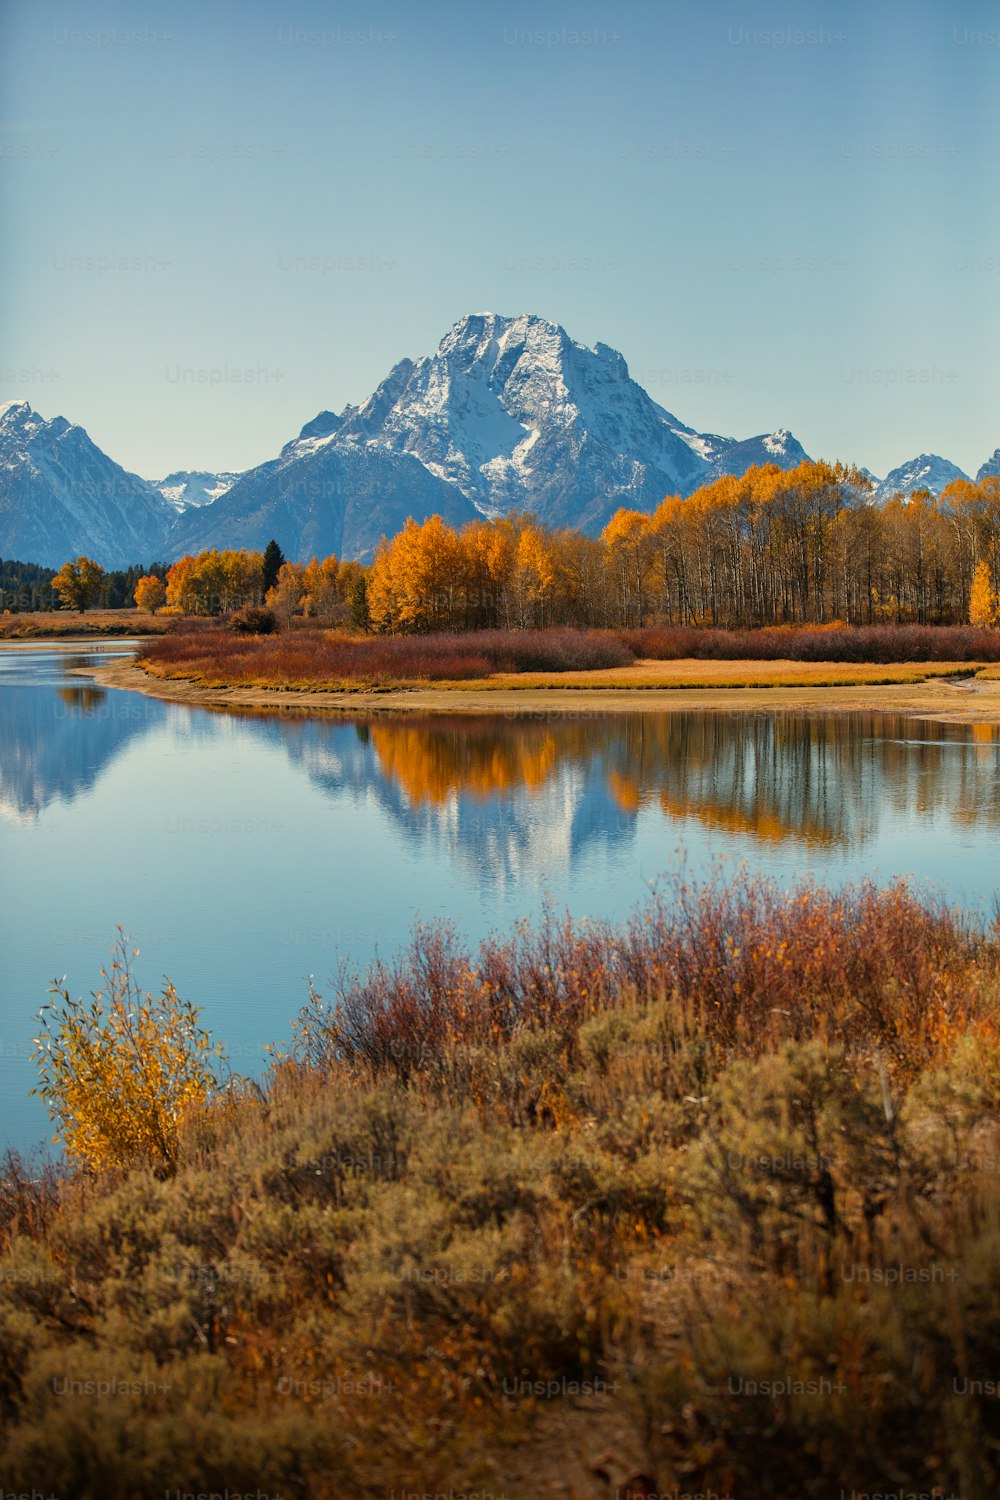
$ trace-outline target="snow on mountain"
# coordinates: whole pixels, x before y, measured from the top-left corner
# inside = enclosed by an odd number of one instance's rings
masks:
[[[991,456],[979,469],[976,476],[977,482],[989,477],[996,476],[1000,476],[1000,447],[998,447]]]
[[[59,416],[46,421],[24,401],[9,401],[0,408],[0,552],[3,556],[55,567],[84,552],[109,567],[153,559],[161,549],[173,513],[167,501],[151,483],[119,467],[93,443],[84,429]]]
[[[698,433],[653,401],[629,375],[624,357],[603,343],[591,349],[572,340],[563,328],[536,317],[481,313],[462,318],[447,332],[433,355],[401,360],[367,400],[340,413],[320,412],[276,458],[243,476],[214,504],[180,518],[170,538],[171,555],[205,546],[261,545],[274,533],[288,554],[301,559],[325,550],[363,559],[370,557],[381,534],[398,531],[409,514],[420,520],[436,511],[452,522],[529,510],[549,525],[574,525],[596,533],[622,504],[651,511],[667,493],[688,494],[718,472],[742,472],[756,461],[792,467],[807,455],[785,429],[746,442]]]
[[[940,495],[944,488],[955,479],[968,479],[967,475],[954,463],[937,455],[922,454],[892,470],[878,486],[875,492],[876,502],[883,503],[899,492],[905,496],[917,490],[926,489],[934,496]]]
[[[199,508],[212,502],[228,491],[240,474],[231,472],[215,473],[203,471],[177,471],[158,481],[153,481],[155,487],[179,515],[191,507]]]
[[[600,342],[592,349],[573,341],[561,327],[529,315],[511,318],[485,312],[463,318],[444,336],[435,355],[401,361],[362,407],[345,411],[336,441],[355,438],[416,457],[431,473],[456,486],[479,512],[488,516],[528,508],[550,524],[572,524],[598,530],[620,504],[651,508],[669,492],[691,493],[707,472],[708,460],[687,440],[692,431],[659,406],[629,376],[624,357]]]
[[[809,456],[790,432],[782,428],[770,434],[765,434],[745,440],[715,439],[717,445],[707,478],[714,479],[729,474],[740,476],[753,466],[770,464],[788,470],[808,460]]]
[[[381,535],[395,533],[408,518],[439,513],[454,525],[481,516],[528,510],[548,525],[575,525],[595,535],[620,505],[650,511],[668,494],[690,495],[699,485],[762,463],[791,469],[809,457],[786,427],[745,439],[699,432],[656,403],[631,376],[623,356],[603,342],[591,348],[573,340],[562,327],[535,316],[506,317],[486,312],[463,317],[446,333],[434,354],[400,360],[366,401],[337,413],[321,410],[273,459],[242,474],[178,470],[154,484],[123,471],[62,417],[46,423],[22,401],[0,406],[0,554],[55,564],[83,550],[111,566],[158,556],[168,559],[205,547],[261,547],[273,534],[289,556],[303,561],[315,553],[370,559]],[[891,472],[874,490],[874,500],[925,486],[937,494],[963,471],[938,455],[922,455]],[[1000,449],[979,474],[1000,472]]]

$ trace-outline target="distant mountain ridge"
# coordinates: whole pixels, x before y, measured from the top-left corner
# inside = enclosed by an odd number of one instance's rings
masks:
[[[968,475],[955,464],[937,455],[921,454],[915,458],[894,469],[876,486],[875,499],[881,503],[898,493],[906,495],[918,490],[926,489],[936,497],[955,479],[969,479]]]
[[[198,508],[211,503],[225,493],[239,477],[239,473],[231,472],[218,474],[204,471],[176,471],[153,484],[179,514],[192,507]]]
[[[154,483],[124,471],[94,445],[84,431],[59,417],[47,422],[22,402],[0,407],[0,555],[56,566],[68,556],[87,551],[107,566],[175,557],[207,547],[262,547],[273,534],[289,557],[304,560],[315,553],[369,560],[381,535],[396,532],[408,518],[439,513],[452,524],[513,511],[532,511],[542,522],[598,532],[620,505],[650,511],[668,494],[688,495],[706,482],[768,462],[789,470],[810,456],[787,428],[743,440],[695,430],[654,401],[630,376],[623,355],[602,342],[590,348],[571,339],[564,329],[539,317],[478,313],[461,318],[445,335],[434,354],[399,361],[364,404],[318,413],[274,458],[241,474],[179,470]],[[940,456],[921,454],[877,483],[875,500],[925,486],[937,494],[964,471]],[[1000,448],[978,474],[1000,472]]]
[[[25,402],[13,401],[0,408],[0,556],[57,567],[69,557],[85,552],[106,566],[125,565],[140,558],[152,560],[161,553],[176,512],[155,486],[118,466],[94,444],[84,430],[60,416],[46,421]]]

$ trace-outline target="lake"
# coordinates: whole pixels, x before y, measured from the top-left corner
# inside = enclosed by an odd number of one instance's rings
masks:
[[[745,862],[784,883],[809,874],[834,884],[868,874],[882,881],[903,873],[988,916],[993,910],[1000,828],[1000,732],[990,727],[945,725],[896,716],[697,712],[567,715],[313,717],[215,713],[100,687],[70,670],[130,649],[120,645],[69,652],[45,647],[0,651],[0,946],[0,1145],[33,1146],[49,1136],[48,1116],[28,1092],[35,1080],[30,1041],[51,980],[64,976],[75,995],[93,990],[121,925],[141,951],[136,973],[144,988],[158,991],[165,974],[203,1007],[203,1018],[238,1071],[256,1073],[266,1067],[265,1045],[288,1038],[311,974],[322,992],[342,956],[358,964],[399,949],[416,921],[448,916],[471,939],[538,913],[547,899],[579,916],[624,916],[673,870],[704,876]]]

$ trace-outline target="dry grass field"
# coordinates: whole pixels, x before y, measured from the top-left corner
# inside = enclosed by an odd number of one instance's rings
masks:
[[[171,623],[171,617],[163,617],[136,610],[105,610],[95,609],[80,613],[68,610],[25,613],[5,613],[0,616],[0,641],[59,639],[64,638],[145,636],[165,633]]]
[[[852,662],[822,663],[787,660],[640,660],[629,666],[595,671],[548,673],[497,673],[484,680],[449,684],[457,690],[548,689],[695,689],[825,687],[919,683],[934,678],[973,677],[979,669],[969,662],[864,664]]]

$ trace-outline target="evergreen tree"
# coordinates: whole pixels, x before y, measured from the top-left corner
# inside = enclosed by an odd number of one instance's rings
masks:
[[[367,632],[370,628],[370,615],[367,598],[367,579],[365,574],[361,573],[356,579],[352,590],[350,604],[350,617],[353,625],[357,628]]]
[[[280,570],[286,559],[276,540],[272,538],[268,543],[263,554],[263,589],[265,594],[277,584]]]

